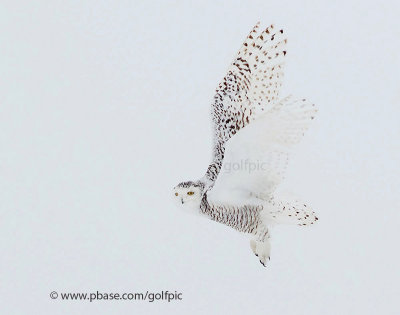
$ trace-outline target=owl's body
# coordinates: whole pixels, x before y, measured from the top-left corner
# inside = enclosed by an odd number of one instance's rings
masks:
[[[264,266],[270,256],[269,227],[275,224],[295,224],[303,226],[313,224],[317,219],[313,211],[302,202],[290,197],[277,195],[275,190],[284,177],[288,159],[292,147],[300,141],[317,111],[314,105],[303,99],[295,99],[290,96],[278,101],[279,89],[282,84],[283,72],[283,60],[286,54],[285,48],[287,40],[283,36],[283,31],[270,26],[257,36],[258,23],[246,39],[229,69],[227,74],[219,85],[214,98],[212,118],[214,126],[214,143],[213,158],[204,177],[196,181],[184,182],[174,187],[176,199],[180,204],[225,225],[252,236],[250,247]]]

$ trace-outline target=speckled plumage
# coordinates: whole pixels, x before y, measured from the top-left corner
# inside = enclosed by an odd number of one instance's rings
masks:
[[[278,100],[283,77],[283,69],[287,40],[283,35],[283,30],[277,29],[272,25],[260,32],[258,22],[245,40],[223,79],[217,88],[212,106],[213,136],[213,158],[204,176],[198,180],[179,183],[174,189],[176,201],[181,205],[215,221],[231,227],[238,231],[251,235],[250,247],[264,266],[270,258],[270,226],[281,223],[301,225],[311,225],[318,220],[313,211],[306,204],[291,197],[280,195],[275,190],[284,177],[291,148],[300,141],[317,111],[315,105],[304,99],[297,99],[290,96]]]
[[[258,35],[259,23],[257,23],[245,40],[229,68],[227,73],[217,88],[212,107],[212,119],[214,126],[214,140],[213,161],[209,166],[205,175],[208,184],[212,186],[216,179],[220,170],[225,150],[225,143],[239,130],[247,125],[259,115],[268,109],[274,101],[278,99],[279,90],[282,85],[284,58],[286,54],[286,47],[287,39],[283,37],[283,30],[276,29],[272,24]]]

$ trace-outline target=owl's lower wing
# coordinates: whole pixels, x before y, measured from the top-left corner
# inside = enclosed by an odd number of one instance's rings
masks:
[[[284,58],[286,54],[286,46],[287,40],[283,35],[283,30],[275,29],[272,24],[262,32],[258,32],[259,24],[257,24],[247,37],[230,66],[224,78],[217,87],[212,106],[212,117],[214,128],[214,143],[213,160],[206,173],[206,177],[212,184],[218,175],[224,155],[225,143],[239,130],[248,124],[257,114],[267,110],[278,98],[280,88],[282,84]]]
[[[241,204],[250,200],[254,197],[265,199],[272,195],[276,186],[283,180],[291,148],[300,141],[316,114],[317,110],[313,104],[303,99],[295,99],[291,97],[287,97],[277,104],[269,111],[241,130],[227,142],[225,155],[220,173],[213,187],[209,192],[209,200],[218,203],[222,202],[230,204]]]

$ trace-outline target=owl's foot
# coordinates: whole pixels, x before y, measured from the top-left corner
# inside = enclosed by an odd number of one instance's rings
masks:
[[[262,264],[265,268],[267,263],[270,259],[270,254],[271,248],[269,240],[268,239],[263,242],[252,240],[250,242],[250,246],[253,252],[259,259],[261,264]]]

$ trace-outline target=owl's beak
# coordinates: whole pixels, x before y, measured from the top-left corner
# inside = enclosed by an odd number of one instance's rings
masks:
[[[183,198],[181,198],[181,203],[184,204]]]

